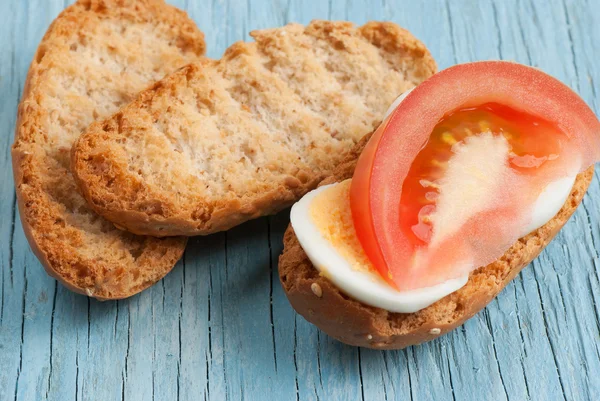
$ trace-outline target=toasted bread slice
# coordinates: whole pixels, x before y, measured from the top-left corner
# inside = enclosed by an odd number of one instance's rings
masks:
[[[203,35],[185,13],[158,0],[80,0],[62,12],[51,25],[38,48],[30,67],[18,113],[15,141],[12,152],[14,175],[19,209],[24,230],[32,248],[48,272],[72,290],[101,299],[123,298],[138,292],[151,285],[169,272],[184,251],[186,240],[181,238],[160,239],[136,236],[121,231],[92,211],[78,191],[70,172],[70,148],[83,129],[95,119],[109,115],[154,81],[190,62],[197,60],[205,51]]]
[[[569,198],[557,215],[542,227],[517,241],[503,256],[493,263],[472,272],[465,286],[428,307],[415,313],[394,313],[364,304],[343,293],[314,267],[299,243],[290,225],[286,231],[284,238],[284,250],[279,259],[279,276],[285,292],[294,309],[306,319],[334,338],[351,345],[381,349],[399,349],[431,340],[456,328],[483,308],[527,265],[541,252],[568,220],[581,201],[593,177],[593,166],[577,177]],[[332,184],[352,177],[358,157],[369,139],[369,134],[350,152],[344,162],[337,167],[332,175],[319,185]]]
[[[92,124],[73,147],[73,172],[87,200],[99,214],[134,233],[159,236],[207,234],[227,229],[247,220],[278,211],[294,202],[331,172],[353,146],[379,123],[388,107],[398,95],[418,84],[436,71],[435,63],[425,46],[406,31],[392,23],[372,22],[358,28],[347,22],[314,21],[305,27],[297,24],[250,33],[257,42],[233,44],[220,61],[207,60],[184,68],[161,81],[107,120]]]

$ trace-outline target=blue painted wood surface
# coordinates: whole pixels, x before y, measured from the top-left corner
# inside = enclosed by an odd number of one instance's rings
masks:
[[[283,232],[289,220],[286,213],[248,223],[229,232],[191,240],[184,257],[170,275],[150,289],[128,300],[102,303],[69,292],[46,275],[27,244],[16,211],[9,152],[13,136],[16,108],[31,57],[49,23],[67,5],[61,0],[0,0],[0,363],[0,400],[356,400],[600,400],[600,257],[600,184],[596,176],[582,205],[565,228],[534,263],[523,271],[490,305],[461,328],[433,342],[399,351],[375,351],[348,347],[327,337],[294,313],[284,295],[275,273]],[[465,61],[501,58],[538,66],[573,87],[598,113],[600,105],[600,2],[593,0],[420,1],[410,0],[248,0],[172,1],[188,11],[206,34],[209,55],[216,58],[234,41],[247,39],[249,30],[282,25],[290,21],[306,23],[315,18],[350,20],[360,24],[372,19],[391,20],[407,28],[428,45],[441,68]]]

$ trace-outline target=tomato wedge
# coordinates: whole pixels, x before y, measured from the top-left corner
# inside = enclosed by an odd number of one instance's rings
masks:
[[[370,260],[384,279],[400,290],[428,287],[465,274],[500,257],[519,236],[519,231],[526,223],[537,197],[549,183],[585,169],[600,159],[600,122],[583,100],[564,84],[537,69],[511,62],[487,61],[458,65],[442,71],[415,88],[379,127],[360,156],[352,181],[350,196],[353,219],[360,242]],[[446,177],[468,167],[451,162],[463,154],[468,162],[485,164],[494,155],[488,150],[506,146],[508,164],[498,163],[497,174],[476,178],[470,177],[472,189],[454,190],[467,182]],[[478,161],[471,155],[479,148],[485,155]],[[482,196],[482,185],[487,179],[491,189]],[[457,205],[452,205],[451,191],[457,194]],[[447,189],[440,191],[439,184],[445,184]]]

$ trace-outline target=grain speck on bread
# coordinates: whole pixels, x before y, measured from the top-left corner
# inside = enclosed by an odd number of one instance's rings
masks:
[[[70,172],[70,148],[80,133],[95,119],[108,116],[154,81],[184,65],[199,59],[204,53],[204,36],[183,11],[167,5],[161,0],[80,0],[64,10],[50,26],[39,46],[30,67],[18,112],[15,140],[12,150],[13,169],[19,209],[24,231],[33,250],[49,274],[74,291],[101,299],[123,298],[139,292],[164,276],[182,255],[186,240],[180,237],[161,239],[137,236],[121,231],[91,210],[79,192]]]
[[[275,212],[291,204],[327,176],[351,148],[380,122],[387,108],[398,95],[422,82],[436,71],[435,63],[425,46],[408,32],[392,23],[372,22],[358,28],[347,22],[314,21],[306,27],[298,24],[252,32],[255,42],[239,42],[228,48],[221,60],[206,60],[186,67],[159,82],[113,116],[90,126],[72,150],[73,171],[87,200],[97,212],[131,232],[158,236],[207,234],[229,228],[249,219]]]
[[[431,340],[458,327],[484,307],[528,264],[545,248],[571,216],[581,201],[593,177],[593,166],[578,176],[569,197],[558,214],[542,227],[517,241],[503,256],[493,263],[472,272],[466,285],[462,288],[421,311],[407,314],[390,312],[358,302],[342,292],[313,266],[298,241],[290,225],[286,231],[284,238],[284,250],[279,259],[279,276],[285,292],[294,309],[306,319],[334,338],[352,345],[381,349],[399,349]],[[330,177],[323,181],[320,185],[332,184],[352,177],[357,159],[370,137],[368,134],[350,153]],[[313,289],[316,285],[320,288],[321,296],[315,297]]]

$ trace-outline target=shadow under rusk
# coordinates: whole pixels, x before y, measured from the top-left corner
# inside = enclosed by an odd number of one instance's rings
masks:
[[[260,290],[270,279],[270,272],[277,270],[277,260],[283,249],[283,235],[289,221],[289,208],[274,216],[264,217],[246,222],[225,232],[204,236],[193,237],[189,240],[184,258],[187,264],[199,269],[211,268],[215,275],[215,269],[221,269],[221,274],[229,286],[238,290],[241,296]]]
[[[35,287],[41,287],[37,299],[37,303],[54,303],[53,309],[60,309],[61,317],[70,321],[75,325],[90,326],[92,318],[94,325],[109,324],[114,327],[118,308],[128,308],[134,304],[139,307],[150,306],[157,295],[161,298],[182,298],[181,284],[186,278],[191,278],[187,284],[199,298],[197,302],[205,302],[207,294],[214,286],[223,286],[236,294],[230,301],[236,303],[245,299],[245,305],[251,305],[252,292],[268,293],[273,291],[268,287],[280,285],[277,279],[277,260],[283,248],[283,235],[289,221],[289,208],[274,216],[265,217],[245,223],[227,232],[190,238],[184,255],[170,273],[151,287],[126,299],[101,301],[71,291],[46,274],[42,266],[29,250],[28,277],[35,276]],[[201,281],[206,281],[207,288],[195,288]],[[12,274],[20,276],[24,273],[17,267]],[[32,281],[30,277],[29,291],[32,296]],[[21,267],[25,264],[14,264]],[[155,309],[152,313],[160,312]]]

